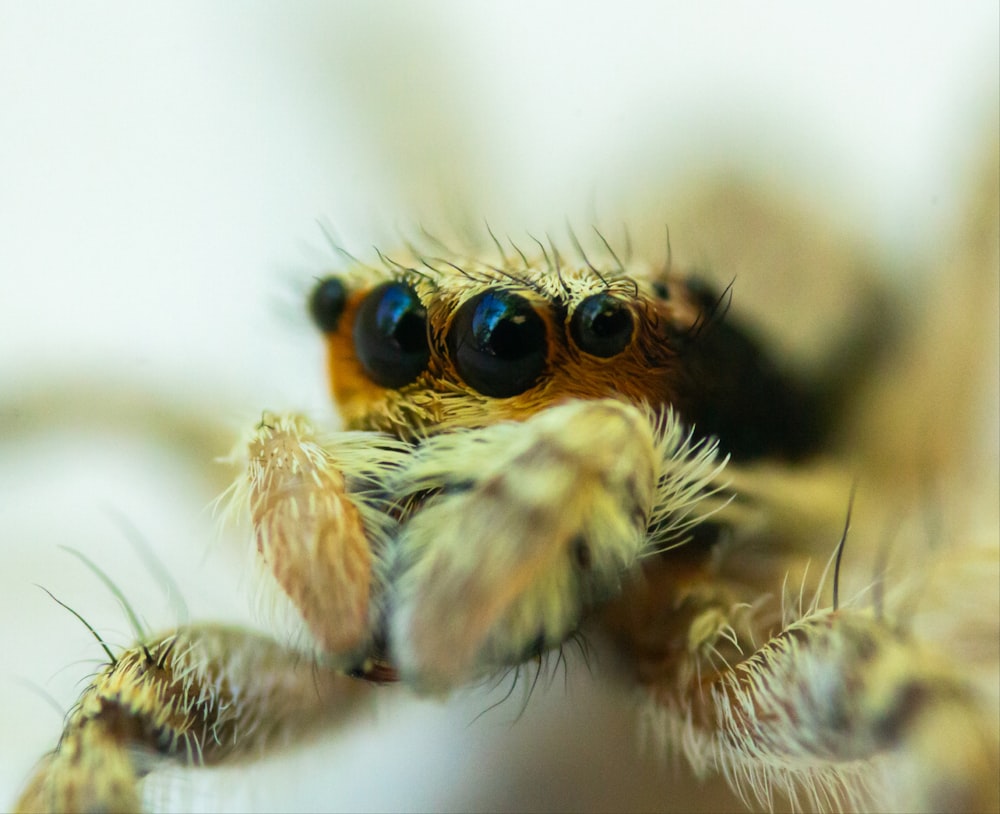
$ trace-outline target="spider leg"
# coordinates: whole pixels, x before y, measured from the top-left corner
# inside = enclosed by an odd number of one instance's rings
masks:
[[[984,720],[981,701],[957,673],[922,650],[916,643],[861,609],[820,611],[788,626],[740,665],[720,675],[711,686],[708,724],[718,726],[719,758],[737,768],[748,756],[762,766],[788,767],[790,774],[806,762],[827,763],[831,799],[837,799],[837,785],[848,791],[849,780],[838,777],[838,765],[888,755],[882,769],[896,780],[879,786],[897,791],[902,799],[884,801],[907,810],[939,811],[996,811],[998,764],[995,722]]]
[[[141,807],[140,780],[164,760],[191,766],[260,755],[266,748],[343,717],[366,694],[368,685],[342,676],[259,634],[225,626],[201,625],[179,629],[121,653],[97,674],[67,718],[64,731],[55,750],[43,758],[14,809],[21,812],[60,811],[137,812]]]
[[[663,574],[649,573],[647,588],[631,598],[627,651],[636,669],[636,679],[650,691],[644,721],[661,742],[681,743],[696,772],[719,771],[745,800],[772,809],[777,795],[790,799],[794,807],[815,810],[857,809],[966,812],[998,810],[998,724],[978,690],[952,665],[939,658],[871,610],[854,607],[808,609],[802,618],[778,624],[747,612],[719,583],[683,585],[662,575],[675,569],[660,565]],[[751,641],[763,631],[763,643],[755,648]],[[892,797],[878,799],[875,789]]]

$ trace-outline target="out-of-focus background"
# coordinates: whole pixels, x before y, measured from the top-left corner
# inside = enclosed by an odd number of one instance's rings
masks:
[[[117,646],[132,638],[118,604],[65,545],[101,564],[155,629],[172,625],[181,613],[143,566],[129,535],[143,539],[178,582],[192,618],[250,620],[245,547],[217,530],[208,503],[229,474],[210,459],[263,408],[306,410],[328,416],[320,349],[300,306],[314,276],[341,262],[316,222],[322,220],[347,250],[367,256],[420,226],[478,229],[485,219],[499,235],[565,235],[565,225],[670,229],[672,241],[711,266],[713,241],[679,234],[670,208],[700,181],[757,184],[793,210],[820,211],[837,234],[854,235],[896,270],[921,266],[956,229],[979,156],[997,130],[1000,12],[995,1],[809,4],[791,2],[476,3],[324,2],[22,3],[2,0],[0,12],[0,401],[29,405],[0,426],[0,808],[12,801],[37,757],[54,744],[66,710],[103,654],[81,625],[35,586],[40,584],[84,615]],[[378,707],[337,736],[255,768],[184,776],[164,787],[165,803],[208,810],[592,809],[719,808],[729,800],[650,760],[636,761],[628,699],[602,689],[579,663],[568,677],[538,688],[519,721],[520,696],[475,720],[506,689],[473,691],[441,704],[385,691]],[[131,397],[149,419],[120,427],[100,417]],[[204,433],[203,462],[180,454]]]

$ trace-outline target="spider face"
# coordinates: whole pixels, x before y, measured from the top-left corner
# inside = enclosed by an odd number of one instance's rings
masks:
[[[404,438],[462,427],[475,428],[510,419],[521,420],[547,406],[569,399],[623,398],[636,404],[663,405],[679,401],[680,339],[696,325],[701,305],[681,281],[638,265],[571,263],[561,257],[530,259],[519,255],[496,266],[475,260],[390,263],[385,269],[361,268],[319,281],[310,299],[313,320],[325,336],[332,393],[349,429],[382,430]]]

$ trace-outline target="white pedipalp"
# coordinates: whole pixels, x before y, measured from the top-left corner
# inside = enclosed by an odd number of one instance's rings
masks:
[[[427,439],[401,475],[405,482],[397,491],[442,490],[403,525],[398,546],[391,639],[403,672],[416,683],[443,689],[471,676],[522,660],[526,654],[559,644],[577,628],[591,607],[621,590],[621,580],[643,555],[690,523],[698,501],[719,473],[713,445],[695,446],[671,413],[661,419],[616,401],[571,402],[550,409],[527,421]],[[448,613],[460,597],[464,612],[456,618]]]

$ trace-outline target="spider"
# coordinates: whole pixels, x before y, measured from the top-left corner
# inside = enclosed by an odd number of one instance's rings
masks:
[[[890,612],[879,588],[873,601],[846,601],[840,590],[841,560],[851,556],[849,477],[799,468],[832,442],[844,380],[788,370],[730,310],[731,289],[617,254],[602,237],[599,252],[500,243],[487,259],[436,246],[366,264],[352,259],[342,273],[317,281],[308,308],[326,346],[330,386],[346,429],[326,432],[302,415],[265,412],[234,453],[244,470],[226,496],[232,512],[250,517],[258,562],[299,626],[286,644],[237,628],[197,622],[148,639],[109,657],[70,713],[56,749],[43,758],[17,805],[18,810],[137,810],[142,777],[166,761],[196,766],[240,759],[339,719],[372,685],[400,682],[422,693],[442,695],[497,674],[545,664],[580,637],[601,639],[613,656],[609,669],[637,689],[645,734],[684,753],[699,774],[721,774],[750,806],[773,807],[780,796],[809,809],[892,805],[942,811],[996,808],[997,735],[976,688],[951,663],[928,652]],[[816,485],[838,496],[831,507],[813,499]],[[827,536],[832,517],[844,528],[838,538]]]

